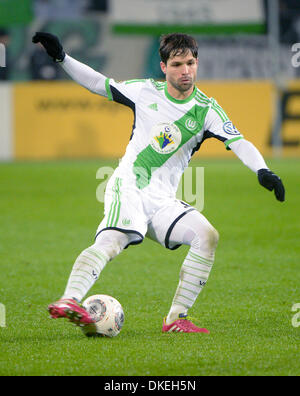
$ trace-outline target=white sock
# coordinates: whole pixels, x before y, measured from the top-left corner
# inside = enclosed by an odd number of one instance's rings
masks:
[[[173,304],[172,305],[168,315],[166,319],[166,324],[169,325],[178,319],[180,314],[187,315],[187,308],[181,305]]]
[[[101,232],[93,245],[83,251],[78,257],[75,262],[71,273],[68,282],[66,289],[62,298],[74,298],[80,302],[100,276],[101,272],[107,263],[119,254],[128,244],[130,240],[128,235],[116,230],[106,230]]]
[[[173,300],[172,305],[166,320],[166,324],[170,324],[179,318],[179,314],[187,314],[188,309],[191,308],[205,285],[207,281],[214,261],[211,257],[207,258],[199,255],[199,250],[190,248],[181,268],[180,275],[180,280]]]
[[[71,273],[68,282],[66,289],[62,298],[74,298],[80,302],[94,284],[98,278],[101,272],[109,260],[109,258],[105,252],[99,250],[93,247],[89,247],[82,252],[78,257],[75,262]]]

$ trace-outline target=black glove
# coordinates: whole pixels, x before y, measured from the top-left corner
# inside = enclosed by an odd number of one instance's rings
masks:
[[[61,44],[59,40],[56,36],[49,33],[40,32],[36,32],[32,39],[33,44],[34,43],[41,43],[50,57],[52,57],[55,62],[61,62],[63,61],[65,57],[65,53]]]
[[[285,200],[285,190],[283,184],[281,180],[278,176],[268,169],[260,169],[258,172],[258,179],[260,184],[264,187],[271,191],[274,189],[275,195],[277,199],[278,200],[282,202]]]

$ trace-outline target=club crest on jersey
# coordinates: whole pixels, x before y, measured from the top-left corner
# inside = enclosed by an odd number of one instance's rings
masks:
[[[193,120],[192,118],[188,118],[185,122],[185,125],[188,130],[193,131],[197,128],[198,124],[197,121]]]
[[[161,123],[156,125],[152,128],[151,135],[152,135],[151,146],[155,151],[161,154],[168,154],[176,150],[180,144],[181,140],[181,133],[179,129],[176,125],[169,123]]]
[[[223,124],[223,129],[227,134],[234,135],[239,135],[240,133],[237,129],[233,124],[231,121],[228,121]]]

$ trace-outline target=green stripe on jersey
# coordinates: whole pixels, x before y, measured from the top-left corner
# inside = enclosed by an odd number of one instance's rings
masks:
[[[199,132],[203,127],[206,115],[210,106],[202,107],[195,104],[183,117],[173,123],[173,124],[179,128],[181,135],[181,140],[176,150],[169,153],[159,153],[150,144],[138,154],[133,166],[133,171],[136,176],[136,184],[139,189],[145,188],[150,182],[153,172],[158,168],[159,168],[187,142]],[[190,125],[195,125],[192,129],[187,127]]]
[[[117,224],[119,219],[121,203],[121,194],[120,190],[121,182],[122,181],[120,178],[116,178],[114,185],[112,190],[114,191],[114,196],[111,204],[106,227],[115,227]]]
[[[144,79],[131,79],[133,80],[129,80],[125,81],[125,85],[131,84],[133,83],[137,83],[141,82],[144,83],[148,80]]]
[[[227,115],[220,105],[213,99],[212,100],[212,108],[220,117],[223,122],[224,122],[230,119],[228,117]]]
[[[160,91],[164,89],[165,85],[165,82],[157,81],[153,80],[155,79],[150,79],[151,82],[156,89]]]
[[[206,106],[210,104],[210,101],[202,98],[203,97],[201,97],[197,95],[195,96],[195,100],[201,104],[202,104]]]
[[[216,112],[223,122],[225,122],[229,119],[226,113],[222,108],[216,101],[214,98],[209,98],[203,93],[198,89],[197,88],[197,92],[195,98],[200,104],[202,104],[206,105],[211,104],[211,108]]]
[[[173,97],[169,94],[167,86],[167,83],[165,83],[164,90],[165,94],[168,99],[174,103],[179,104],[185,104],[189,102],[194,98],[196,94],[198,89],[197,90],[196,86],[195,86],[193,91],[191,95],[185,99],[181,100]]]
[[[224,142],[225,145],[227,150],[231,150],[230,149],[229,145],[234,142],[238,140],[243,139],[243,136],[239,136],[228,140]]]
[[[111,91],[109,81],[111,79],[107,78],[106,77],[105,83],[105,87],[108,97],[108,98],[111,102],[113,100]]]

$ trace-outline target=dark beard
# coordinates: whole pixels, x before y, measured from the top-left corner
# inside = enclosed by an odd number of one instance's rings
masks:
[[[175,89],[182,93],[186,93],[185,92],[191,89],[194,84],[194,83],[192,80],[189,84],[185,84],[185,86],[180,85],[173,82],[170,82]]]

